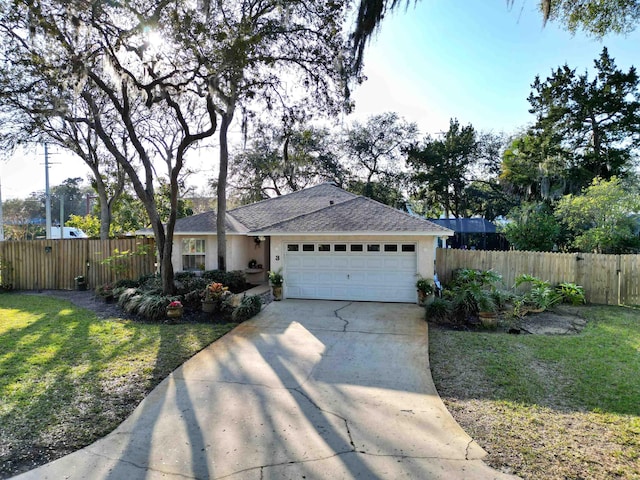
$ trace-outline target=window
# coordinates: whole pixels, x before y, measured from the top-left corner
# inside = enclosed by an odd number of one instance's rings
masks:
[[[331,251],[331,247],[330,244],[322,244],[318,245],[318,251],[321,252],[329,252]]]
[[[353,244],[350,246],[350,250],[353,252],[362,252],[363,250],[363,245],[361,244]]]
[[[315,245],[313,244],[303,244],[302,248],[303,252],[311,252],[315,251]]]
[[[182,240],[182,260],[183,264],[181,268],[185,271],[192,270],[200,270],[204,269],[205,263],[205,240],[203,239],[188,238]]]
[[[287,247],[287,251],[290,252],[295,252],[299,251],[299,245],[295,244],[288,244]]]
[[[402,252],[415,252],[415,244],[403,244],[402,247]]]
[[[345,244],[335,244],[334,247],[334,252],[346,252],[347,250],[347,245]]]
[[[378,244],[368,244],[367,247],[367,251],[370,252],[380,252],[380,245]]]
[[[384,247],[384,251],[387,252],[397,252],[398,250],[398,246],[395,244],[385,244]]]

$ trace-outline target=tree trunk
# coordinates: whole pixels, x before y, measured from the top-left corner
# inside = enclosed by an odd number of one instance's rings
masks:
[[[171,239],[166,238],[163,247],[163,254],[162,256],[160,273],[163,287],[163,294],[167,295],[171,295],[175,294],[174,271],[172,261],[173,236],[170,235]]]
[[[101,176],[97,163],[93,163],[86,160],[84,162],[88,164],[92,171],[95,183],[95,189],[97,194],[100,207],[100,239],[105,240],[109,239],[110,225],[112,217],[111,210],[112,200],[118,197],[122,190],[117,188],[110,202],[108,195],[107,188]],[[124,181],[121,182],[123,185]]]
[[[107,200],[106,195],[103,196],[99,194],[99,201],[101,206],[100,213],[100,240],[106,240],[109,238],[111,219],[112,219],[111,208],[111,203]]]
[[[217,188],[217,220],[216,225],[217,231],[218,269],[226,272],[226,228],[225,224],[226,214],[226,190],[229,154],[228,147],[228,129],[233,117],[234,109],[229,107],[228,111],[221,115],[221,120],[219,136],[220,145],[219,172]]]

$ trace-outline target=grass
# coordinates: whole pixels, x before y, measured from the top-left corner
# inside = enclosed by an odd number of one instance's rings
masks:
[[[569,336],[511,335],[501,333],[479,333],[452,331],[430,328],[430,349],[432,373],[438,390],[454,417],[463,427],[489,454],[487,462],[496,468],[529,479],[640,479],[640,310],[620,307],[586,307],[581,311],[590,322],[581,334]]]
[[[233,328],[236,324],[155,324],[126,321],[116,319],[100,320],[92,313],[65,301],[48,297],[4,293],[0,298],[0,478],[29,469],[87,445],[114,429],[160,381],[187,359]]]

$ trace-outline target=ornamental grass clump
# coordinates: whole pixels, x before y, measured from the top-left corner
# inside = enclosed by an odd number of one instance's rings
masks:
[[[259,295],[255,295],[243,297],[240,304],[234,309],[232,314],[232,318],[234,322],[242,322],[247,320],[258,314],[260,312],[262,305],[262,301]]]

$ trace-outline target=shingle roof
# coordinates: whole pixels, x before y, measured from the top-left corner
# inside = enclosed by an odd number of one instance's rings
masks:
[[[365,197],[358,196],[329,183],[319,185],[286,195],[239,207],[228,211],[226,225],[228,233],[250,234],[321,233],[357,232],[368,233],[372,232],[385,233],[429,233],[439,235],[453,235],[452,231],[420,217],[413,216]],[[216,213],[212,211],[176,220],[175,233],[216,233]]]
[[[359,196],[347,201],[337,204],[269,226],[251,233],[283,234],[322,233],[361,232],[400,233],[429,233],[447,235],[454,233],[449,230],[419,217],[413,216],[365,197]]]
[[[211,211],[182,218],[177,220],[174,231],[176,233],[205,233],[216,232],[216,222],[217,216],[215,211]],[[246,233],[248,229],[228,215],[225,223],[227,232],[230,233]]]
[[[250,230],[256,230],[324,208],[334,204],[338,204],[358,197],[330,183],[325,183],[286,195],[265,200],[233,209],[227,212]]]

